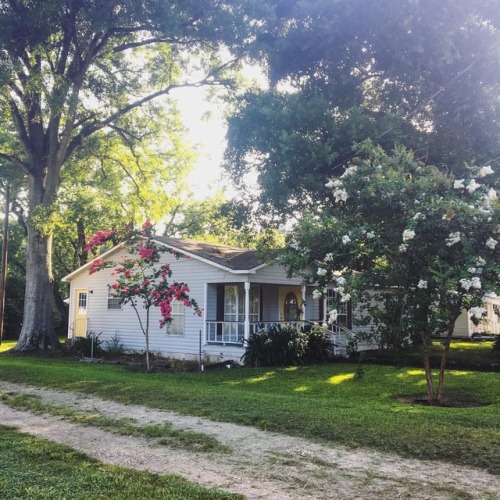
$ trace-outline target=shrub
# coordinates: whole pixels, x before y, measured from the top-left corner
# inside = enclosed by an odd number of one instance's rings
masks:
[[[328,334],[320,328],[312,328],[300,329],[290,326],[273,325],[267,331],[263,329],[250,335],[245,353],[242,357],[243,363],[248,366],[286,366],[302,364],[309,364],[326,362],[332,358],[332,345]]]
[[[305,351],[301,360],[306,364],[311,364],[324,363],[332,360],[334,354],[332,341],[328,333],[322,328],[315,326],[309,326],[304,330],[307,336],[307,341]]]
[[[117,355],[124,354],[125,350],[125,348],[124,344],[120,342],[119,338],[117,335],[113,335],[106,343],[105,351],[110,354]]]
[[[498,355],[500,355],[500,335],[497,335],[493,343],[492,350],[493,348],[493,352],[494,352]]]
[[[92,357],[101,356],[103,352],[102,346],[102,342],[99,338],[102,332],[98,334],[94,332],[87,332],[86,337],[77,337],[74,342],[71,349],[73,353],[81,357]]]

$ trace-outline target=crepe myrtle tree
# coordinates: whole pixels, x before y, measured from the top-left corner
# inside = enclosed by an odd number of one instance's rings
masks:
[[[483,300],[487,293],[500,293],[500,227],[498,193],[498,180],[490,166],[466,166],[467,174],[457,178],[443,168],[416,161],[412,152],[401,147],[388,154],[368,141],[359,146],[357,155],[343,171],[327,180],[326,188],[328,193],[326,206],[306,214],[289,235],[284,261],[290,274],[302,274],[307,282],[316,284],[315,297],[325,296],[327,283],[334,283],[338,303],[349,300],[358,301],[373,334],[385,344],[418,343],[423,346],[423,360],[429,401],[440,403],[444,397],[445,369],[455,322],[463,310],[469,310],[475,323],[481,321],[485,312]],[[429,350],[432,335],[444,336],[444,345],[437,384],[434,379],[429,360]],[[337,307],[329,311],[331,323],[337,318]]]
[[[123,256],[119,263],[98,258],[93,261],[88,272],[92,274],[106,268],[114,268],[111,274],[116,276],[116,281],[110,285],[113,290],[113,295],[120,299],[121,303],[131,305],[136,314],[140,328],[145,337],[145,355],[147,372],[151,371],[149,342],[150,324],[150,311],[153,306],[159,308],[161,317],[160,322],[160,329],[172,321],[172,304],[174,300],[181,302],[186,307],[191,307],[196,315],[201,315],[202,311],[195,300],[189,297],[190,290],[186,282],[170,281],[172,271],[168,263],[160,263],[161,254],[170,253],[177,259],[187,258],[182,254],[162,245],[157,244],[154,239],[154,226],[147,220],[140,231],[129,227],[121,234],[115,229],[110,229],[98,232],[89,239],[87,249],[90,253],[95,251],[110,241],[122,240],[123,248],[127,250],[127,255]],[[145,315],[140,312],[140,308],[145,309]]]

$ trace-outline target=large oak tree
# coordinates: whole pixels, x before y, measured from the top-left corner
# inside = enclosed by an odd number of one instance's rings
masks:
[[[51,310],[53,217],[65,166],[78,149],[99,131],[116,131],[126,134],[128,114],[166,95],[180,85],[218,84],[224,81],[224,72],[256,37],[256,31],[264,26],[262,22],[253,22],[259,3],[204,0],[0,0],[0,119],[2,127],[12,134],[11,140],[0,143],[0,158],[16,166],[26,175],[28,183],[28,231],[24,320],[16,350],[53,348],[58,345],[51,326]],[[198,76],[192,81],[185,79],[183,70],[189,67],[190,73]],[[221,53],[231,53],[231,62],[221,60]]]
[[[249,207],[261,206],[260,215],[281,217],[298,216],[313,203],[322,205],[326,199],[325,178],[342,172],[354,154],[353,144],[369,139],[389,151],[397,144],[413,149],[418,159],[459,173],[466,161],[499,167],[500,108],[498,104],[500,63],[499,10],[497,0],[442,0],[358,0],[348,1],[314,0],[282,0],[278,28],[267,38],[266,63],[270,87],[263,91],[252,90],[241,95],[229,123],[227,158],[227,169],[243,193],[248,171],[258,175],[259,194],[248,201]]]

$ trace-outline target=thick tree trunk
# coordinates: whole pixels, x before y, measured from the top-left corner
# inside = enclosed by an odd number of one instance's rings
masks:
[[[51,230],[43,232],[34,225],[32,220],[28,219],[26,282],[23,323],[18,343],[13,350],[18,351],[26,351],[52,349],[59,348],[59,343],[52,326],[51,307],[53,298],[52,255],[52,237]],[[29,187],[30,215],[33,215],[35,207],[46,206],[43,202],[45,189],[41,181],[31,178]]]

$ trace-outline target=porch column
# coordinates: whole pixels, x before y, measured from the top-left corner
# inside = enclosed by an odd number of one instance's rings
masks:
[[[302,284],[301,288],[302,302],[301,306],[302,318],[301,317],[303,323],[304,322],[307,320],[306,315],[306,286]]]
[[[204,294],[203,315],[203,343],[204,345],[207,341],[207,311],[208,289],[208,283],[204,282]]]
[[[250,315],[249,311],[250,307],[250,282],[244,282],[245,298],[245,303],[244,312],[245,316],[244,323],[244,338],[247,342],[250,336]]]

